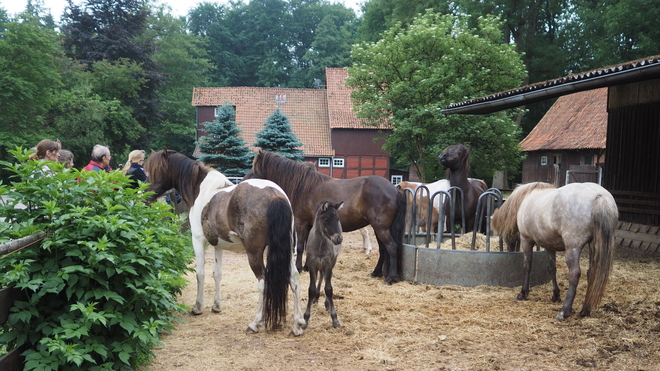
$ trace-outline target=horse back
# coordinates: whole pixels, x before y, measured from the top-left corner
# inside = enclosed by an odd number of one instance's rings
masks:
[[[228,249],[242,250],[244,241],[249,241],[251,245],[262,246],[267,245],[266,234],[268,220],[266,216],[270,205],[276,202],[284,202],[289,204],[288,199],[278,186],[271,182],[263,180],[256,182],[246,181],[227,189],[221,189],[211,198],[202,211],[202,228],[205,236],[210,244]]]

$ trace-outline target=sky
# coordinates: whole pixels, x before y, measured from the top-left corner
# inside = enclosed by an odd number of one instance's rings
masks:
[[[195,7],[199,3],[204,1],[211,2],[222,3],[220,4],[228,3],[228,1],[200,0],[161,0],[160,3],[167,4],[172,8],[172,15],[176,17],[186,15],[190,9]],[[0,0],[0,6],[6,10],[11,16],[24,10],[28,0]],[[53,16],[58,21],[64,9],[67,4],[67,0],[43,0],[44,7],[50,9]],[[357,14],[360,14],[360,5],[367,0],[331,0],[331,2],[337,2],[342,3],[346,6],[355,10]],[[79,0],[73,0],[73,4],[80,4],[83,2]]]

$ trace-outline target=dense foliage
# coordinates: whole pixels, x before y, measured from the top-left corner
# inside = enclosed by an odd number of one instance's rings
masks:
[[[299,148],[304,144],[300,142],[292,131],[287,117],[278,109],[264,122],[264,129],[257,133],[257,140],[253,145],[267,151],[275,152],[283,156],[293,160],[302,161],[303,157],[303,151]]]
[[[177,319],[175,313],[184,309],[175,299],[186,283],[182,277],[192,256],[188,238],[180,233],[175,217],[165,203],[145,204],[144,184],[139,189],[125,188],[129,180],[120,172],[80,172],[76,170],[63,170],[61,165],[56,163],[28,161],[25,151],[13,151],[18,163],[2,163],[14,174],[11,184],[0,187],[2,198],[0,205],[0,242],[44,231],[49,234],[41,243],[0,258],[0,286],[14,285],[26,294],[27,299],[15,302],[7,322],[0,330],[0,343],[10,349],[24,344],[28,346],[25,370],[130,370],[150,359],[152,347],[161,345],[159,338],[164,331],[171,331]]]
[[[77,166],[86,164],[94,144],[108,144],[113,152],[113,166],[123,162],[131,149],[157,150],[166,147],[192,156],[196,139],[194,107],[190,105],[192,88],[208,86],[254,86],[300,88],[323,88],[326,67],[351,67],[355,61],[350,56],[351,46],[359,42],[376,43],[388,33],[405,31],[429,8],[433,13],[464,17],[469,28],[478,29],[481,16],[496,16],[499,20],[500,42],[512,45],[521,56],[528,75],[519,84],[536,82],[657,54],[660,34],[656,25],[660,10],[653,0],[503,0],[485,1],[373,0],[365,1],[360,15],[341,4],[327,0],[270,0],[232,1],[224,5],[208,2],[197,3],[185,17],[173,17],[166,5],[140,0],[86,0],[69,4],[58,24],[41,1],[28,1],[24,14],[8,15],[0,6],[0,116],[0,160],[10,158],[7,150],[17,145],[29,147],[46,138],[60,138],[65,148],[74,151]],[[548,100],[529,105],[514,118],[524,134],[530,131],[554,101]],[[496,92],[493,85],[455,97],[458,101]],[[0,168],[0,180],[9,175]]]
[[[225,176],[236,177],[243,177],[250,170],[254,155],[247,146],[245,142],[239,135],[240,131],[237,126],[235,120],[235,112],[233,107],[229,105],[218,107],[215,121],[205,123],[204,126],[207,135],[201,137],[198,146],[199,150],[203,155],[199,157],[199,160],[223,173]]]
[[[413,164],[421,180],[428,182],[442,178],[442,169],[436,158],[446,146],[459,143],[472,147],[471,160],[478,177],[491,177],[496,170],[515,171],[521,160],[518,144],[520,137],[519,127],[515,126],[511,116],[504,112],[486,116],[442,115],[441,110],[450,103],[464,100],[468,97],[485,95],[489,92],[506,90],[520,85],[525,73],[522,61],[511,45],[503,44],[498,22],[492,17],[481,19],[477,28],[470,28],[465,18],[429,12],[416,19],[406,30],[397,25],[384,33],[382,39],[376,43],[363,43],[353,49],[354,66],[350,68],[347,83],[355,89],[352,94],[358,116],[375,125],[386,119],[393,130],[386,140],[385,148],[403,164]]]

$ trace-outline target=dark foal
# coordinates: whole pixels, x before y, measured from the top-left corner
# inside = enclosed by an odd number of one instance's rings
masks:
[[[343,202],[334,204],[327,201],[323,201],[316,210],[314,222],[307,241],[306,267],[310,275],[309,295],[307,308],[304,315],[305,323],[304,328],[308,327],[307,326],[310,315],[311,306],[318,302],[322,283],[325,279],[325,285],[324,289],[325,297],[325,308],[330,314],[335,328],[340,326],[337,316],[333,301],[333,291],[331,282],[333,266],[334,267],[341,248],[342,239],[342,229],[337,211],[343,207]]]

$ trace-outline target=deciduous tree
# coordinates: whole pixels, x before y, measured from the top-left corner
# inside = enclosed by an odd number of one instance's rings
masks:
[[[448,104],[465,100],[469,97],[477,97],[519,86],[526,74],[520,57],[511,45],[502,43],[500,25],[493,17],[481,18],[477,28],[468,27],[466,18],[428,12],[417,19],[405,30],[400,24],[385,32],[382,39],[376,43],[363,43],[353,49],[354,66],[350,68],[347,83],[355,89],[352,96],[358,116],[373,126],[386,119],[392,129],[384,146],[401,165],[413,165],[422,181],[432,181],[442,176],[436,158],[445,146],[461,143],[472,147],[472,162],[478,176],[488,177],[498,170],[516,171],[521,159],[518,147],[520,132],[508,113],[500,113],[479,117],[458,115],[444,117],[441,112]]]

